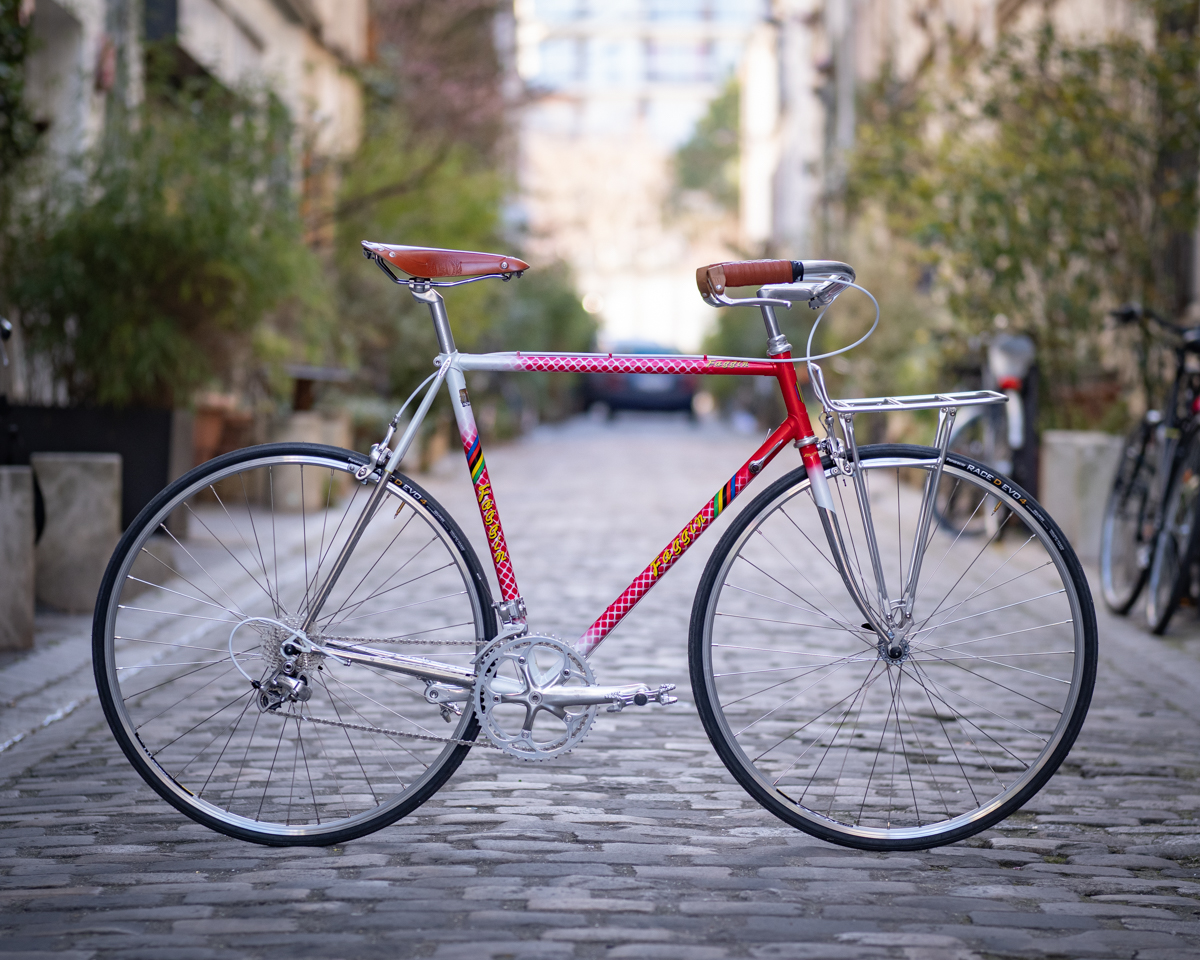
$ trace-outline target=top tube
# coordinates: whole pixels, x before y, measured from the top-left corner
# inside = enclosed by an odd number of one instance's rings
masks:
[[[779,367],[776,361],[765,359],[718,357],[703,355],[668,355],[597,353],[578,354],[546,352],[518,352],[480,354],[458,353],[452,356],[452,364],[463,371],[479,371],[678,374],[778,376]]]

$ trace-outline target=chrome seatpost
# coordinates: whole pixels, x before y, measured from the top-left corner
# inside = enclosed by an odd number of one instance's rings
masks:
[[[445,307],[444,299],[440,293],[430,285],[415,280],[410,283],[410,291],[413,298],[419,302],[424,303],[429,307],[437,338],[440,352],[445,355],[452,355],[456,350]]]

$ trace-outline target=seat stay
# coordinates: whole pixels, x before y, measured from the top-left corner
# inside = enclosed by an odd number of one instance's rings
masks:
[[[302,628],[307,633],[313,629],[324,605],[345,568],[364,531],[382,502],[390,479],[413,440],[448,372],[448,367],[437,372],[385,467],[379,474],[376,486],[349,532],[347,538],[324,580],[318,588],[306,613]]]

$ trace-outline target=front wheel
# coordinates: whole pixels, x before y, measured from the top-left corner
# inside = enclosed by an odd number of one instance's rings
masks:
[[[976,505],[950,529],[944,521],[930,526],[911,618],[897,631],[899,643],[882,643],[854,604],[833,561],[802,467],[778,481],[737,516],[707,564],[692,610],[689,654],[693,691],[706,731],[727,768],[757,801],[782,820],[813,835],[847,846],[879,850],[922,849],[966,838],[1013,813],[1042,787],[1066,757],[1086,716],[1096,673],[1097,635],[1092,597],[1079,562],[1057,527],[1024,491],[975,461],[950,453],[936,493]],[[889,598],[900,597],[902,576],[909,568],[924,481],[936,464],[935,449],[884,444],[860,450]],[[875,585],[851,481],[829,478],[851,561]],[[983,511],[1003,516],[998,529],[985,539],[962,536]]]
[[[479,727],[468,704],[431,704],[421,680],[297,647],[292,630],[305,622],[311,604],[377,481],[358,482],[353,475],[366,458],[337,448],[293,443],[247,448],[210,461],[173,483],[146,507],[123,536],[107,569],[94,614],[93,664],[105,716],[127,758],[159,795],[196,821],[236,838],[272,845],[328,845],[365,835],[410,812],[436,791],[462,761]],[[387,652],[420,655],[466,666],[494,631],[489,591],[481,566],[458,526],[432,498],[404,476],[395,475],[308,635],[313,641],[343,636]]]

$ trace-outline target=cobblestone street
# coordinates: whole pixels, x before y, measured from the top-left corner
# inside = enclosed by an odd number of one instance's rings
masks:
[[[706,558],[735,512],[799,459],[788,449],[612,635],[591,661],[600,682],[675,682],[680,703],[600,715],[587,742],[565,758],[534,766],[477,748],[434,799],[390,828],[337,848],[266,848],[229,839],[194,824],[158,798],[126,762],[104,722],[92,688],[85,618],[43,618],[37,652],[1,666],[0,756],[0,957],[133,958],[184,960],[293,957],[582,958],[897,958],[951,960],[1014,957],[1169,959],[1200,957],[1200,626],[1186,610],[1164,640],[1099,609],[1101,669],[1088,721],[1067,764],[1020,814],[966,842],[919,853],[866,854],[821,842],[786,826],[750,800],[717,759],[691,703],[686,648],[692,597]],[[488,465],[533,629],[572,641],[746,458],[757,440],[714,424],[624,416],[613,423],[579,419],[488,450]],[[488,554],[462,461],[452,454],[419,481],[463,524],[482,559]]]

